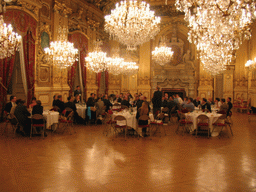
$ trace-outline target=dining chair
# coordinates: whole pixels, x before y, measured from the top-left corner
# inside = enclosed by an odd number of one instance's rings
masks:
[[[63,117],[59,119],[58,128],[56,129],[63,129],[62,133],[64,133],[66,129],[70,129],[69,130],[71,136],[72,134],[71,130],[73,126],[73,121],[74,111],[72,110],[68,115]],[[74,133],[74,130],[73,131]]]
[[[217,127],[221,127],[221,130],[219,132],[219,137],[220,139],[220,135],[223,130],[224,126],[226,128],[227,127],[226,120],[226,114],[222,114],[220,117],[219,116],[217,120],[214,124],[213,122],[213,128],[212,132],[214,132],[214,131]]]
[[[10,120],[13,130],[13,139],[16,135],[16,130],[20,127],[22,126],[20,125],[18,120],[14,114],[10,114]]]
[[[205,130],[208,131],[208,139],[210,135],[209,117],[206,115],[202,114],[198,116],[197,119],[197,123],[196,134],[196,138],[198,133],[199,132],[204,132]]]
[[[37,132],[36,130],[37,128],[41,128],[42,132],[42,135],[44,139],[46,126],[45,124],[45,120],[43,116],[44,115],[38,114],[34,114],[33,116],[32,114],[31,121],[31,125],[30,136],[30,140],[31,138],[33,133],[34,132],[32,131]]]
[[[177,120],[176,119],[178,115],[177,113],[176,106],[172,107],[172,108],[169,113],[169,119],[170,123],[175,124],[177,123]],[[174,119],[175,117],[175,121]]]
[[[117,136],[118,130],[124,130],[125,132],[125,139],[126,141],[127,126],[127,121],[125,117],[120,115],[118,115],[114,117],[115,125],[113,126],[114,130],[114,132],[117,138]],[[123,121],[126,123],[123,125],[118,125],[118,121]]]
[[[188,126],[188,125],[192,125],[193,123],[193,122],[186,120],[185,115],[186,114],[180,111],[178,111],[178,113],[179,119],[177,128],[175,132],[176,132],[177,135],[181,127],[182,129],[182,134],[183,136],[185,131],[190,131],[189,127]]]

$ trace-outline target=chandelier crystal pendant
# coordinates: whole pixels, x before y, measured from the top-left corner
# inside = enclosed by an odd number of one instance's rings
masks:
[[[123,69],[123,74],[129,76],[137,74],[138,72],[139,67],[136,65],[136,62],[123,62],[123,67],[124,71]]]
[[[252,70],[256,68],[256,58],[255,56],[254,60],[248,60],[245,65],[246,68],[250,70]]]
[[[173,52],[174,53],[170,47],[166,47],[166,38],[163,38],[160,43],[160,47],[156,47],[154,51],[152,51],[152,58],[154,62],[162,66],[163,66],[169,62],[170,62],[173,56]]]
[[[85,59],[86,63],[86,67],[90,70],[95,72],[96,73],[102,72],[107,70],[107,54],[101,50],[100,46],[102,45],[102,42],[98,40],[94,42],[94,50],[93,52],[89,52],[88,55]]]
[[[48,54],[53,61],[53,64],[57,67],[61,69],[64,69],[73,65],[76,60],[77,62],[78,58],[78,49],[76,49],[74,48],[74,44],[67,41],[68,37],[68,30],[64,25],[63,29],[61,26],[59,26],[58,33],[57,41],[55,41],[50,43],[50,47],[44,49],[45,53]]]
[[[107,58],[107,68],[108,72],[114,75],[118,75],[123,73],[124,69],[124,59],[122,58],[120,58],[116,56],[115,57],[109,58]]]
[[[110,34],[110,38],[118,41],[122,44],[126,45],[128,50],[136,50],[137,46],[149,41],[149,40],[154,38],[158,34],[160,30],[160,17],[155,16],[155,12],[150,10],[150,6],[145,2],[138,0],[139,1],[133,0],[128,1],[122,1],[116,4],[116,8],[113,10],[111,10],[111,14],[105,16],[105,23],[104,28],[106,32]]]
[[[15,50],[16,52],[19,48],[21,44],[21,36],[14,32],[13,33],[13,29],[11,25],[6,26],[6,25],[4,22],[3,15],[0,15],[0,32],[1,30],[0,37],[0,59],[3,59],[11,56],[15,54]]]
[[[208,59],[212,60],[215,65],[226,65],[230,64],[233,56],[233,52],[238,49],[243,40],[251,38],[251,31],[250,26],[256,17],[256,5],[255,0],[249,0],[245,1],[237,0],[176,0],[175,4],[177,9],[181,11],[185,12],[185,19],[188,23],[189,31],[188,36],[188,40],[196,45],[198,51],[203,55],[207,55]],[[209,68],[213,64],[209,64]],[[220,69],[223,67],[218,67],[216,68]],[[221,49],[222,54],[219,53]],[[207,64],[205,61],[205,67]]]

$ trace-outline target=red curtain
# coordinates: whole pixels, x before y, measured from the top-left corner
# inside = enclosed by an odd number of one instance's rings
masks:
[[[109,82],[108,84],[109,77],[109,75],[108,71],[105,71],[105,94],[108,94],[108,88]]]
[[[83,34],[79,32],[74,32],[76,33],[69,34],[69,41],[73,43],[74,43],[74,47],[78,49],[80,53],[80,62],[82,73],[83,85],[82,85],[84,89],[84,98],[82,99],[86,100],[86,73],[85,58],[88,51],[88,41],[87,37]],[[73,68],[70,68],[68,72],[68,78],[70,89],[70,90],[71,95],[74,88],[75,72],[76,70],[74,69],[78,66],[76,62],[73,66]]]
[[[34,76],[35,57],[35,40],[33,39],[31,31],[28,31],[26,35],[23,38],[24,57],[25,66],[26,72],[27,86],[28,90],[27,97],[27,105],[28,107],[31,102],[31,100],[34,95],[34,81],[35,83]]]
[[[74,85],[75,79],[76,69],[78,61],[76,61],[68,70],[68,85],[70,86],[69,95],[72,95],[74,89]]]
[[[0,76],[1,80],[0,91],[1,92],[0,97],[0,111],[2,112],[1,114],[1,118],[2,120],[2,116],[4,109],[5,105],[7,101],[7,90],[4,88],[8,88],[12,78],[12,76],[14,65],[15,59],[15,55],[11,56],[13,57],[7,58],[0,60]]]

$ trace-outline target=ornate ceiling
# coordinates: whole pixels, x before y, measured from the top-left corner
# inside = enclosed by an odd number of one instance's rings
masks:
[[[175,4],[175,0],[144,0],[151,5],[151,8],[153,11],[154,9],[157,16],[174,16],[183,15],[183,13],[176,11]],[[115,5],[116,3],[122,1],[120,0],[85,0],[89,3],[92,4],[102,10],[104,14],[109,14],[111,10],[115,8]]]

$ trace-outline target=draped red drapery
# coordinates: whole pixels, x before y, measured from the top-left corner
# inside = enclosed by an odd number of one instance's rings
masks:
[[[14,67],[15,55],[11,56],[13,57],[7,58],[0,60],[0,76],[1,80],[0,91],[1,92],[0,97],[0,104],[1,118],[2,116],[6,102],[7,102],[7,88],[8,88],[12,78],[13,69]]]
[[[23,37],[24,58],[26,72],[27,88],[28,88],[27,93],[27,105],[28,107],[31,102],[32,98],[34,95],[34,85],[35,79],[34,75],[35,57],[35,41],[32,36],[32,32],[28,31],[27,33],[28,34]]]
[[[82,99],[86,100],[86,73],[85,58],[88,51],[88,41],[87,37],[83,34],[79,32],[75,32],[71,34],[69,34],[69,38],[68,38],[70,42],[74,43],[74,47],[78,49],[80,54],[79,56],[80,58],[80,64],[82,73],[83,85],[82,85],[84,89],[84,98]],[[70,87],[70,94],[72,94],[72,92],[74,89],[75,76],[80,74],[76,74],[76,67],[78,67],[77,62],[68,70],[68,83]]]
[[[4,20],[6,24],[11,24],[17,33],[23,37],[23,44],[25,60],[26,75],[27,79],[28,89],[28,94],[27,103],[29,104],[32,96],[34,92],[34,76],[35,54],[35,44],[36,34],[37,22],[32,16],[25,12],[20,10],[7,10],[4,16]],[[2,79],[2,83],[7,89],[11,81],[13,70],[15,60],[15,56],[0,61],[0,76]],[[1,93],[0,96],[0,108],[4,108],[7,98],[7,92],[5,88],[1,84],[0,89]]]

